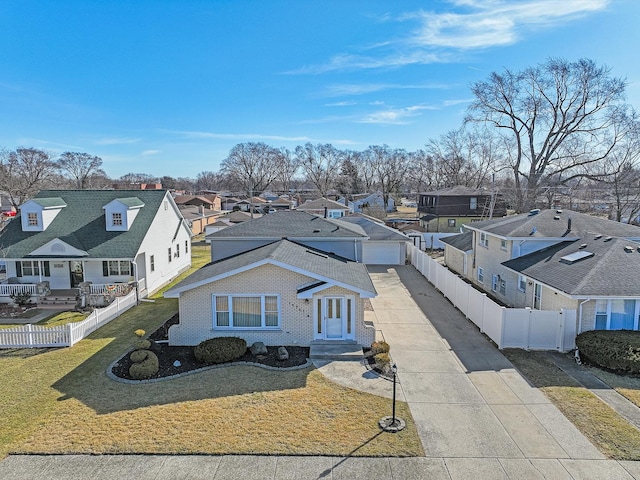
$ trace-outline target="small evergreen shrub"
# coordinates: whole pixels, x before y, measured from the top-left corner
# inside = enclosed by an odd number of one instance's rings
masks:
[[[21,292],[23,293],[16,293],[10,294],[10,298],[14,301],[13,302],[22,307],[27,306],[31,304],[31,293],[25,292]]]
[[[149,340],[145,339],[139,339],[135,344],[135,348],[138,350],[145,350],[150,348],[151,347],[151,343]]]
[[[378,341],[380,342],[372,342],[371,347],[370,354],[375,356],[376,355],[380,353],[387,353],[390,351],[390,347],[388,343],[383,341]]]
[[[237,337],[218,337],[203,341],[194,348],[194,356],[199,362],[207,364],[217,364],[232,361],[244,355],[247,349],[247,345],[245,340]]]
[[[374,359],[375,363],[377,369],[384,374],[387,374],[391,372],[391,359],[388,353],[382,352],[374,355]]]
[[[576,345],[583,359],[595,365],[611,370],[629,373],[640,373],[640,332],[620,330],[616,331],[595,330],[583,332],[576,337]]]
[[[133,363],[129,369],[129,373],[132,379],[139,380],[151,378],[158,373],[159,367],[159,360],[155,353],[148,350],[136,350],[131,353],[130,358]]]

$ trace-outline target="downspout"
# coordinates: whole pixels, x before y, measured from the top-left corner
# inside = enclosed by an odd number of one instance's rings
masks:
[[[354,239],[354,253],[355,261],[358,262],[357,247],[357,241],[358,240]]]
[[[585,299],[584,301],[579,304],[579,321],[578,330],[577,334],[580,334],[582,331],[582,321],[583,305],[587,302],[591,300],[592,299]]]
[[[140,302],[139,282],[138,281],[138,266],[134,258],[131,262],[134,267],[134,284],[136,292],[136,303],[139,304]]]

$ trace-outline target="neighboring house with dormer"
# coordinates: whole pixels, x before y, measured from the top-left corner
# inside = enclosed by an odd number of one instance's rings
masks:
[[[159,289],[190,267],[190,230],[170,194],[163,190],[46,190],[39,193],[20,207],[20,214],[0,233],[0,244],[7,268],[7,277],[15,283],[28,284],[47,282],[52,290],[77,288],[80,283],[89,282],[99,285],[134,282],[138,284],[140,295],[145,296]]]
[[[461,186],[448,188],[419,194],[418,199],[417,210],[421,215],[419,224],[429,232],[444,232],[455,233],[459,232],[462,225],[494,218],[506,216],[506,206],[500,194],[493,194],[484,190]]]
[[[507,306],[543,310],[573,309],[577,311],[577,332],[597,328],[611,329],[632,327],[637,330],[640,317],[640,252],[640,227],[620,223],[572,211],[552,210],[533,210],[528,213],[466,225],[467,233],[444,239],[446,265]]]
[[[350,212],[350,208],[338,202],[321,197],[321,198],[308,201],[296,207],[296,210],[327,218],[340,218],[346,215]]]

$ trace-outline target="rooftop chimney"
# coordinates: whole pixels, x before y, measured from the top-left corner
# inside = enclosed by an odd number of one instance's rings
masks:
[[[571,230],[572,224],[572,220],[570,216],[567,221],[567,231],[570,232]]]

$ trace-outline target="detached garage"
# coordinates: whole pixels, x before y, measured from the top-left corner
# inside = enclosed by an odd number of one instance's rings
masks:
[[[406,243],[411,240],[405,235],[373,219],[355,214],[356,215],[344,217],[339,221],[346,222],[360,226],[370,239],[362,241],[362,263],[374,265],[404,265],[406,257]]]

